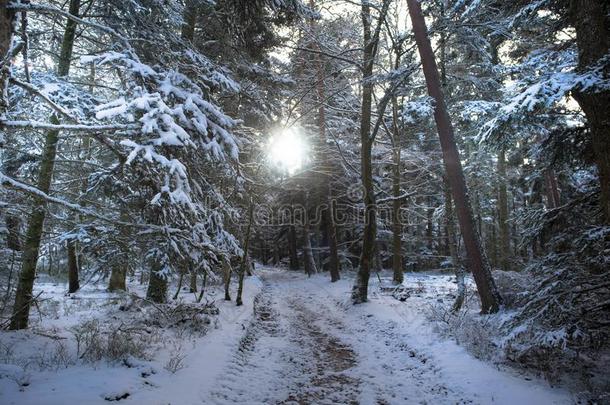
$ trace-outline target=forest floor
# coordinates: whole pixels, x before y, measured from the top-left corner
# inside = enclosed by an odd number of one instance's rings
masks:
[[[462,403],[535,404],[572,403],[574,398],[566,391],[551,387],[543,380],[476,359],[454,342],[438,335],[427,314],[431,306],[452,303],[455,286],[450,276],[435,274],[407,274],[405,284],[408,296],[404,302],[392,297],[375,276],[371,278],[370,302],[354,307],[349,302],[351,279],[330,284],[326,273],[309,277],[299,273],[267,268],[258,270],[256,276],[247,278],[244,306],[236,308],[232,302],[217,301],[220,313],[212,328],[204,336],[194,337],[181,334],[160,340],[154,355],[149,361],[108,362],[91,365],[75,362],[60,368],[37,371],[32,366],[20,372],[18,366],[0,363],[0,402],[8,404],[120,403],[149,404],[360,404]],[[37,331],[0,333],[1,343],[18,351],[14,358],[43,344],[41,330],[54,330],[58,337],[69,327],[53,325],[43,320]],[[180,358],[180,367],[166,367],[175,358]]]

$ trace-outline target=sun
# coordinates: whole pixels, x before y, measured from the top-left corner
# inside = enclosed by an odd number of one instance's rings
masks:
[[[303,167],[306,161],[308,150],[308,146],[301,134],[296,128],[284,128],[269,139],[268,150],[268,155],[271,162],[278,169],[291,175]]]

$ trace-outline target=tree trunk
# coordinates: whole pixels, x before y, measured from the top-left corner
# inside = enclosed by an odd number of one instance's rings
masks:
[[[426,231],[426,243],[428,250],[429,254],[432,254],[433,246],[433,220],[434,208],[432,208],[432,198],[428,196],[427,201],[427,205],[426,216],[427,220]]]
[[[195,269],[191,269],[190,274],[190,281],[189,292],[194,293],[198,292],[197,291],[197,275],[196,271],[193,270]]]
[[[308,203],[308,194],[309,193],[305,192],[305,214],[303,220],[303,232],[302,236],[303,244],[303,254],[304,268],[307,275],[310,276],[313,274],[317,273],[317,269],[313,255],[311,242],[310,237],[310,227],[308,213],[309,204]]]
[[[253,219],[254,202],[251,198],[249,205],[248,212],[248,222],[245,235],[244,247],[242,259],[240,265],[237,296],[236,299],[236,305],[240,307],[243,303],[242,298],[244,278],[247,271],[248,271],[247,267],[249,266],[248,256],[249,252],[250,236]]]
[[[296,230],[294,224],[290,224],[288,229],[287,240],[288,238],[289,256],[289,268],[292,270],[298,270],[299,268],[298,252],[297,247],[297,243]]]
[[[571,0],[570,20],[576,31],[576,40],[579,50],[579,70],[584,71],[601,62],[602,57],[607,57],[610,50],[610,5],[607,1],[599,0]],[[573,91],[572,94],[586,115],[591,131],[592,144],[601,187],[600,203],[605,222],[610,225],[610,119],[608,113],[610,109],[610,90],[598,91]],[[606,76],[610,75],[610,64],[606,59],[603,71]]]
[[[392,97],[393,139],[393,158],[392,189],[393,193],[392,212],[392,241],[393,257],[392,261],[393,273],[393,280],[394,284],[401,284],[404,280],[402,249],[402,226],[400,213],[402,202],[400,199],[401,163],[401,155],[400,132],[398,125],[398,105],[396,97]]]
[[[490,222],[492,223],[486,225],[488,239],[487,250],[490,251],[490,263],[493,268],[497,267],[498,260],[497,237],[497,229],[496,225],[494,221]],[[492,216],[497,217],[495,210]]]
[[[510,270],[510,259],[511,254],[510,243],[510,231],[508,219],[508,200],[506,170],[505,152],[503,148],[498,155],[497,169],[499,178],[498,195],[498,208],[499,244],[499,260],[500,268],[505,271]]]
[[[223,259],[222,264],[224,276],[224,291],[225,293],[224,300],[229,301],[231,301],[230,292],[230,283],[232,270],[228,259]]]
[[[547,195],[548,204],[551,209],[559,207],[561,203],[560,200],[560,196],[555,171],[550,168],[545,171],[544,175],[545,177],[545,187]]]
[[[129,252],[128,242],[129,236],[128,228],[124,226],[120,228],[120,237],[119,242],[120,256],[120,260],[113,260],[108,288],[110,292],[119,290],[126,291],[126,283],[127,267]],[[122,206],[120,210],[120,217],[122,222],[129,222],[130,220],[126,207]]]
[[[173,299],[174,301],[178,299],[180,292],[181,291],[184,277],[184,272],[180,272],[179,277],[178,283],[175,294],[174,293]]]
[[[435,100],[436,106],[434,114],[441,145],[446,172],[456,205],[456,209],[462,235],[468,258],[468,264],[473,274],[481,301],[481,309],[482,313],[496,312],[499,308],[501,299],[492,277],[490,267],[480,242],[476,229],[469,200],[467,187],[462,168],[450,118],[447,111],[441,86],[439,75],[420,4],[417,0],[407,0],[410,15],[416,42],[421,59],[429,95]]]
[[[354,304],[366,302],[368,298],[368,286],[371,268],[374,258],[376,235],[376,205],[373,185],[372,162],[372,156],[371,121],[372,105],[373,83],[369,80],[373,74],[373,66],[377,48],[378,36],[378,29],[373,36],[371,30],[371,16],[369,3],[362,1],[361,15],[363,26],[363,37],[364,41],[363,62],[362,98],[360,131],[361,149],[361,175],[364,209],[364,227],[362,241],[362,249],[359,268],[352,292],[352,300]],[[384,1],[383,9],[379,18],[384,20],[388,2]]]
[[[44,199],[40,198],[35,198],[33,202],[33,210],[29,218],[23,252],[22,259],[22,266],[17,288],[11,321],[10,329],[14,330],[27,328],[28,324],[34,282],[36,275],[36,268],[46,211],[46,203]],[[45,193],[49,192],[52,177],[58,138],[58,131],[51,131],[47,133],[41,162],[37,188],[41,191]],[[51,120],[52,123],[59,123],[59,121],[54,115]]]
[[[463,304],[465,297],[465,291],[464,270],[460,261],[458,252],[456,235],[455,230],[455,220],[453,210],[452,193],[448,181],[447,176],[444,176],[445,220],[445,226],[447,233],[447,241],[453,269],[456,276],[457,288],[457,294],[452,309],[455,312],[460,310]]]
[[[45,200],[41,198],[35,198],[33,204],[33,210],[29,218],[24,251],[22,261],[22,268],[18,285],[10,328],[14,330],[27,328],[32,297],[32,293],[36,272],[40,244],[46,212],[45,208],[46,204]],[[47,132],[40,167],[40,171],[37,185],[38,189],[46,194],[49,193],[58,143],[59,131],[53,130]],[[66,23],[58,64],[58,76],[63,77],[68,75],[76,30],[77,24],[69,18]],[[69,10],[71,15],[78,15],[80,6],[80,0],[71,0]],[[52,124],[60,124],[59,120],[56,115],[52,115],[50,120]]]
[[[14,53],[11,47],[13,40],[13,36],[15,29],[16,16],[15,12],[7,8],[11,0],[0,0],[0,116],[3,115],[8,107],[8,81],[10,74],[10,65],[13,58],[9,53]],[[2,141],[2,137],[0,137],[0,144]]]
[[[77,238],[71,237],[67,240],[67,253],[69,284],[69,293],[75,293],[80,287],[79,276],[82,265],[81,261],[82,256],[77,254],[77,250],[78,242]],[[86,206],[86,201],[81,198],[87,192],[88,186],[88,173],[84,172],[84,179],[81,184],[80,190],[75,191],[79,194],[79,202],[82,207]],[[87,160],[91,158],[91,137],[87,136],[82,139],[82,149],[85,154],[81,156],[83,160]],[[73,217],[75,223],[81,223],[81,214],[74,214]],[[93,68],[89,78],[91,83],[95,83],[95,71]],[[92,85],[89,90],[92,92],[94,87]]]
[[[20,230],[21,221],[19,217],[11,214],[7,213],[5,223],[7,231],[6,242],[8,248],[14,251],[21,251]]]
[[[76,250],[76,240],[71,238],[66,241],[68,261],[68,278],[69,280],[68,293],[73,293],[77,291],[80,287],[79,278],[79,273],[77,257]]]
[[[21,218],[17,215],[9,211],[5,213],[5,224],[7,232],[6,241],[7,248],[15,251],[22,251],[22,245],[20,236]],[[18,171],[22,164],[22,163],[18,157],[16,151],[10,149],[4,151],[4,161],[2,167],[2,172],[9,177],[13,178],[17,175]]]
[[[112,268],[108,288],[111,292],[119,290],[126,291],[126,273],[124,265],[120,263],[115,263]]]
[[[276,241],[276,243],[273,249],[273,265],[279,265],[280,261],[281,253],[281,245]]]
[[[260,233],[260,234],[256,236],[260,243],[259,242],[259,247],[261,264],[266,265],[267,265],[268,261],[268,252],[267,245],[264,233]]]
[[[197,303],[200,303],[202,299],[204,294],[207,281],[207,275],[209,274],[205,270],[202,279],[202,283],[199,295],[197,299]]]
[[[320,170],[322,173],[321,185],[323,189],[323,194],[328,206],[324,213],[326,226],[326,236],[329,246],[329,270],[331,277],[331,282],[335,282],[340,279],[340,275],[337,240],[337,234],[333,211],[334,205],[331,190],[331,171],[332,169],[327,148],[326,123],[326,117],[324,104],[325,97],[324,73],[320,53],[314,53],[316,69],[316,84],[318,108],[318,123],[320,150],[320,160],[322,164]],[[314,48],[318,51],[320,50],[317,40],[317,36],[316,23],[314,19],[310,19],[310,27],[312,34]],[[315,10],[315,0],[309,0],[311,10]]]
[[[152,258],[150,265],[150,275],[149,282],[146,295],[147,299],[153,302],[158,303],[165,303],[167,299],[167,281],[161,273],[163,267],[159,261]]]
[[[330,182],[326,188],[328,191],[328,203],[329,207],[326,211],[327,227],[327,231],[329,246],[329,269],[331,277],[331,283],[340,280],[340,264],[338,252],[338,245],[336,225],[334,219],[335,213],[334,215],[335,206],[331,192]]]
[[[197,0],[186,0],[184,10],[183,16],[184,22],[182,26],[181,33],[181,38],[185,39],[192,42],[194,38],[195,29],[199,10],[197,6]]]

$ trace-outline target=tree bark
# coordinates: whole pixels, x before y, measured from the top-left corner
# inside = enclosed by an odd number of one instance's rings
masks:
[[[177,286],[176,291],[173,297],[173,299],[174,301],[178,299],[180,292],[182,288],[184,276],[184,272],[181,271],[179,275],[178,285]]]
[[[337,282],[340,278],[336,224],[335,225],[333,209],[334,205],[331,190],[331,171],[332,169],[327,148],[326,123],[326,117],[324,104],[325,100],[325,91],[323,66],[320,52],[314,54],[316,70],[316,85],[318,109],[318,123],[320,150],[320,159],[322,166],[320,169],[322,178],[321,183],[324,197],[328,206],[324,211],[326,227],[326,237],[329,247],[329,270],[331,277],[331,282]],[[310,19],[309,23],[312,37],[313,45],[316,50],[321,51],[318,43],[316,23],[314,19]],[[315,10],[315,0],[309,0],[310,9]]]
[[[190,282],[189,291],[192,293],[196,293],[197,291],[197,273],[192,269],[191,268],[190,275]]]
[[[305,192],[305,199],[304,197],[305,205],[305,213],[302,226],[303,254],[304,268],[307,275],[310,276],[313,274],[317,273],[316,265],[313,254],[310,236],[310,227],[308,213],[309,204],[308,203],[309,198],[307,192]]]
[[[33,210],[29,218],[23,250],[21,271],[17,287],[13,312],[11,320],[10,329],[14,330],[28,328],[29,312],[32,301],[32,293],[34,282],[36,275],[36,268],[45,217],[45,213],[46,205],[44,200],[40,198],[35,198],[33,204]],[[42,158],[37,186],[43,193],[48,193],[52,177],[55,157],[55,152],[58,139],[58,131],[52,131],[47,134]]]
[[[552,168],[548,168],[550,169],[545,170],[544,177],[545,175],[545,187],[547,195],[548,202],[549,208],[555,208],[559,207],[561,203],[559,191],[555,172]]]
[[[400,132],[398,125],[398,104],[395,96],[392,97],[393,139],[393,158],[392,189],[393,193],[392,212],[392,241],[393,257],[392,261],[393,273],[393,282],[398,285],[404,281],[403,261],[402,252],[402,226],[400,212],[402,204],[400,197],[401,165],[401,155]]]
[[[499,244],[499,260],[500,268],[505,271],[510,270],[510,261],[509,259],[511,255],[510,242],[510,230],[508,220],[508,196],[506,182],[506,162],[504,148],[498,154],[497,170],[499,178],[498,195],[498,208]]]
[[[6,243],[8,248],[14,251],[22,251],[22,246],[20,234],[21,222],[21,218],[13,212],[9,211],[5,213],[5,225],[7,230]],[[17,174],[19,169],[24,161],[18,158],[17,152],[10,149],[4,152],[4,160],[2,166],[2,171],[9,177],[14,178]]]
[[[8,248],[14,251],[21,251],[20,229],[21,221],[18,216],[7,213],[5,220],[6,229],[7,229],[6,243]]]
[[[299,268],[296,231],[294,224],[290,224],[288,230],[287,238],[289,251],[289,268],[292,270],[298,270]]]
[[[111,292],[119,290],[126,291],[126,274],[125,267],[120,264],[115,264],[112,268],[108,288]]]
[[[371,15],[369,2],[362,1],[361,15],[363,26],[363,41],[364,45],[363,58],[363,67],[361,119],[360,128],[361,152],[361,175],[364,209],[364,227],[362,241],[362,250],[360,258],[360,265],[352,292],[352,300],[354,304],[366,302],[368,298],[368,287],[371,269],[374,259],[377,228],[376,219],[376,205],[372,169],[372,145],[374,141],[371,137],[371,124],[373,84],[370,80],[373,74],[373,67],[377,49],[380,29],[389,5],[389,1],[384,1],[380,14],[378,25],[374,35],[371,30]]]
[[[151,260],[150,267],[149,282],[146,295],[147,299],[153,302],[161,304],[167,302],[167,281],[161,273],[163,269],[161,263],[153,258]]]
[[[3,114],[8,106],[8,81],[10,74],[10,67],[12,56],[8,54],[12,51],[11,46],[13,41],[13,37],[15,29],[16,13],[7,7],[12,0],[0,0],[0,116]]]
[[[458,219],[468,258],[468,265],[473,274],[481,301],[481,311],[485,313],[496,312],[499,308],[501,299],[491,274],[491,270],[485,254],[481,246],[480,239],[475,226],[467,188],[450,118],[447,111],[434,55],[428,35],[425,21],[420,4],[417,0],[407,0],[408,7],[416,42],[421,59],[429,95],[434,99],[436,104],[434,115],[442,149],[445,168],[455,202]]]
[[[10,328],[14,330],[27,328],[32,297],[32,293],[36,272],[36,266],[38,259],[40,243],[46,214],[46,201],[41,198],[35,198],[33,205],[33,210],[30,216],[26,233],[25,249],[23,253],[22,268],[18,285]],[[46,194],[49,193],[55,161],[59,131],[53,130],[47,133],[40,166],[40,171],[37,185],[38,189]],[[58,76],[63,77],[68,76],[76,31],[77,24],[69,18],[66,23],[58,64]],[[80,7],[80,0],[70,0],[69,12],[73,15],[78,15]],[[55,114],[50,118],[51,124],[59,124],[59,120]]]
[[[10,67],[12,58],[11,51],[16,20],[16,14],[7,7],[11,0],[0,0],[0,116],[2,116],[8,106],[8,81],[10,74]],[[14,251],[21,251],[21,242],[19,236],[19,230],[21,222],[19,217],[8,212],[5,219],[6,227],[8,232],[7,239],[7,247]],[[17,160],[16,153],[10,150],[5,152],[8,163],[2,168],[6,175],[13,178],[18,169],[18,165],[10,160]],[[6,140],[0,134],[0,147]]]
[[[229,260],[225,259],[222,260],[222,265],[224,277],[224,291],[225,293],[224,300],[229,301],[231,301],[230,290],[230,283],[232,270],[230,265]]]
[[[202,279],[202,284],[201,286],[199,295],[197,299],[197,303],[200,303],[202,299],[204,294],[207,281],[207,275],[208,275],[207,271],[204,271]]]
[[[183,16],[184,22],[182,26],[181,33],[181,38],[185,39],[192,42],[194,40],[194,36],[196,25],[199,9],[196,4],[196,0],[186,0],[184,10]]]
[[[455,220],[453,210],[452,193],[448,181],[447,176],[444,176],[445,218],[445,226],[447,233],[447,238],[448,246],[457,284],[457,291],[456,298],[452,307],[452,311],[456,312],[460,310],[463,304],[465,297],[465,290],[464,270],[460,261],[458,252],[456,235],[455,230]]]
[[[110,292],[119,290],[126,291],[127,260],[129,253],[128,243],[129,237],[129,233],[127,227],[122,227],[120,231],[120,238],[119,242],[120,258],[119,260],[113,260],[108,288]],[[126,207],[121,207],[120,219],[124,222],[129,222],[129,216]]]
[[[245,275],[248,270],[249,263],[248,259],[251,229],[253,220],[254,202],[251,198],[249,205],[248,212],[248,222],[245,235],[244,247],[242,259],[240,265],[237,296],[236,299],[236,305],[240,307],[243,303],[242,299],[244,279]]]
[[[434,209],[432,206],[433,202],[431,197],[428,197],[426,201],[427,208],[426,213],[427,222],[426,227],[426,243],[428,250],[429,254],[432,254],[433,246],[433,219]]]
[[[69,279],[68,293],[74,293],[80,288],[78,263],[76,251],[76,240],[71,238],[66,241],[67,252],[68,260],[68,281]]]
[[[584,71],[601,62],[602,57],[607,57],[610,50],[610,4],[603,0],[571,0],[570,19],[576,31],[576,40],[579,50],[578,70]],[[592,144],[601,188],[600,203],[605,223],[610,225],[610,117],[608,113],[610,109],[610,90],[606,90],[597,92],[576,90],[571,93],[579,104],[586,116],[590,127]],[[606,78],[610,77],[610,61],[606,60],[603,69]]]

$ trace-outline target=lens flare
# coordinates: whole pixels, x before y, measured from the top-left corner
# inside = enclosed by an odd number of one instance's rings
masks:
[[[307,144],[299,132],[293,128],[287,128],[270,138],[268,151],[270,161],[281,171],[287,172],[290,176],[300,169],[301,169],[306,161],[308,150]]]

